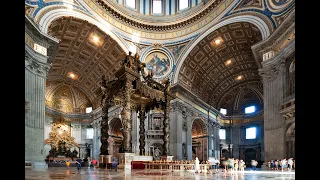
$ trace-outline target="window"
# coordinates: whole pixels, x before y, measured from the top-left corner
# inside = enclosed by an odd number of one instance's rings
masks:
[[[251,128],[246,128],[246,139],[255,139],[256,137],[256,128],[254,127],[249,127]]]
[[[255,106],[248,106],[250,107],[246,107],[245,110],[245,114],[251,113],[255,112]]]
[[[85,138],[89,139],[93,139],[93,128],[88,128],[87,131],[86,135],[87,137]]]
[[[135,0],[126,0],[126,5],[132,8],[135,8]]]
[[[219,129],[219,135],[220,139],[226,140],[224,139],[226,139],[226,130],[224,129]]]
[[[152,8],[152,12],[155,14],[161,14],[162,12],[162,0],[153,0]]]
[[[189,7],[189,0],[179,0],[179,10],[182,10]]]
[[[92,111],[92,107],[87,107],[86,109],[86,113],[90,113]]]
[[[222,113],[224,115],[228,114],[227,113],[227,109],[220,108],[220,113]]]

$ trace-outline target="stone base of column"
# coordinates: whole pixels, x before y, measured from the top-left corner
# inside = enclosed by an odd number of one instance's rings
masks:
[[[111,163],[112,162],[111,157],[112,159],[112,155],[99,155],[99,168],[106,168],[106,164],[109,163]]]
[[[161,156],[161,160],[173,161],[173,157],[175,156]]]
[[[269,170],[267,165],[269,164],[267,162],[263,162],[265,163],[262,163],[261,168],[261,170]]]
[[[130,170],[131,172],[131,161],[134,159],[135,153],[119,153],[119,162],[118,169]]]

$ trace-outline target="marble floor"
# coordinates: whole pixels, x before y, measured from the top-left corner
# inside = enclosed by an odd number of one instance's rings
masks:
[[[104,179],[117,180],[146,180],[150,179],[155,180],[186,180],[190,179],[200,180],[205,179],[228,180],[264,180],[268,179],[289,180],[295,179],[295,172],[286,172],[262,171],[258,170],[256,171],[252,171],[248,170],[243,172],[238,172],[233,174],[226,174],[221,171],[217,174],[196,174],[191,171],[176,171],[172,172],[168,170],[137,170],[125,171],[122,169],[117,170],[119,171],[111,170],[94,169],[82,168],[79,172],[75,167],[71,167],[68,169],[65,167],[36,168],[35,168],[25,168],[25,180],[52,180],[56,179],[93,180],[100,180]]]

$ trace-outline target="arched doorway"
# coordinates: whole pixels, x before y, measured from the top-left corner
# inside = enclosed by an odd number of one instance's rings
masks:
[[[122,142],[123,136],[121,131],[122,125],[121,120],[118,118],[113,118],[109,123],[109,154],[115,156],[119,153],[119,150]]]
[[[244,151],[245,156],[245,160],[244,160],[247,167],[251,167],[251,160],[257,160],[257,152],[256,150],[252,148],[249,148]]]
[[[295,123],[291,124],[287,130],[286,135],[286,154],[287,158],[295,158]]]
[[[229,154],[230,154],[228,150],[226,149],[222,149],[222,153],[221,151],[222,157],[220,158],[228,159],[229,158]]]
[[[207,160],[208,158],[208,150],[207,152],[208,146],[208,133],[207,128],[204,122],[200,119],[195,119],[192,124],[192,159],[195,159],[197,156],[200,161]]]

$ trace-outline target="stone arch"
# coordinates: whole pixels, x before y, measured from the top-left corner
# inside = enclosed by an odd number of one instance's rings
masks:
[[[287,158],[295,158],[295,122],[291,124],[288,129],[287,128],[285,139],[286,137],[286,154]]]
[[[208,156],[208,129],[205,122],[204,122],[202,118],[195,118],[192,122],[191,139],[192,137],[192,159],[195,159],[197,156],[200,161],[207,160]]]
[[[293,137],[295,136],[295,123],[294,123],[290,125],[286,132],[286,138]]]
[[[114,118],[109,121],[109,132],[108,130],[109,136],[109,140],[108,138],[109,146],[109,154],[111,155],[115,155],[119,153],[119,151],[123,137],[121,130],[122,126],[122,124],[121,119],[117,118]]]
[[[226,148],[222,148],[221,151],[221,158],[227,159],[228,158],[229,158],[230,153],[228,149]]]
[[[216,30],[224,26],[232,23],[241,22],[247,22],[252,24],[256,26],[260,31],[262,36],[262,40],[263,40],[270,36],[270,32],[272,31],[264,20],[259,17],[251,15],[242,15],[233,17],[230,18],[225,20],[218,23],[205,32],[200,36],[193,41],[191,45],[187,48],[185,52],[181,53],[182,54],[178,57],[177,62],[176,68],[173,74],[173,81],[172,83],[173,85],[178,83],[178,79],[179,73],[184,61],[195,46],[203,39],[211,33]]]
[[[248,148],[244,150],[244,153],[245,159],[244,159],[246,166],[250,166],[251,168],[251,160],[257,160],[257,157],[258,153],[256,149],[252,148]]]
[[[147,145],[147,149],[150,156],[153,156],[153,152],[152,152],[153,150],[158,148],[160,151],[162,155],[163,151],[163,145],[164,143],[162,139],[157,139],[150,141]],[[152,148],[152,147],[149,146],[156,146]]]
[[[70,16],[85,20],[95,25],[108,35],[117,42],[122,49],[128,54],[129,50],[129,48],[124,41],[124,40],[120,39],[116,34],[111,31],[109,27],[111,25],[101,18],[98,20],[86,14],[75,11],[71,11],[68,9],[64,9],[64,7],[62,6],[56,6],[54,10],[50,10],[44,14],[40,13],[37,14],[35,18],[39,25],[40,31],[47,35],[49,26],[51,23],[53,21],[64,16]],[[40,11],[48,10],[45,8]]]
[[[150,141],[147,145],[147,147],[149,147],[154,144],[159,143],[162,145],[164,144],[162,143],[164,143],[162,139],[157,139]]]

